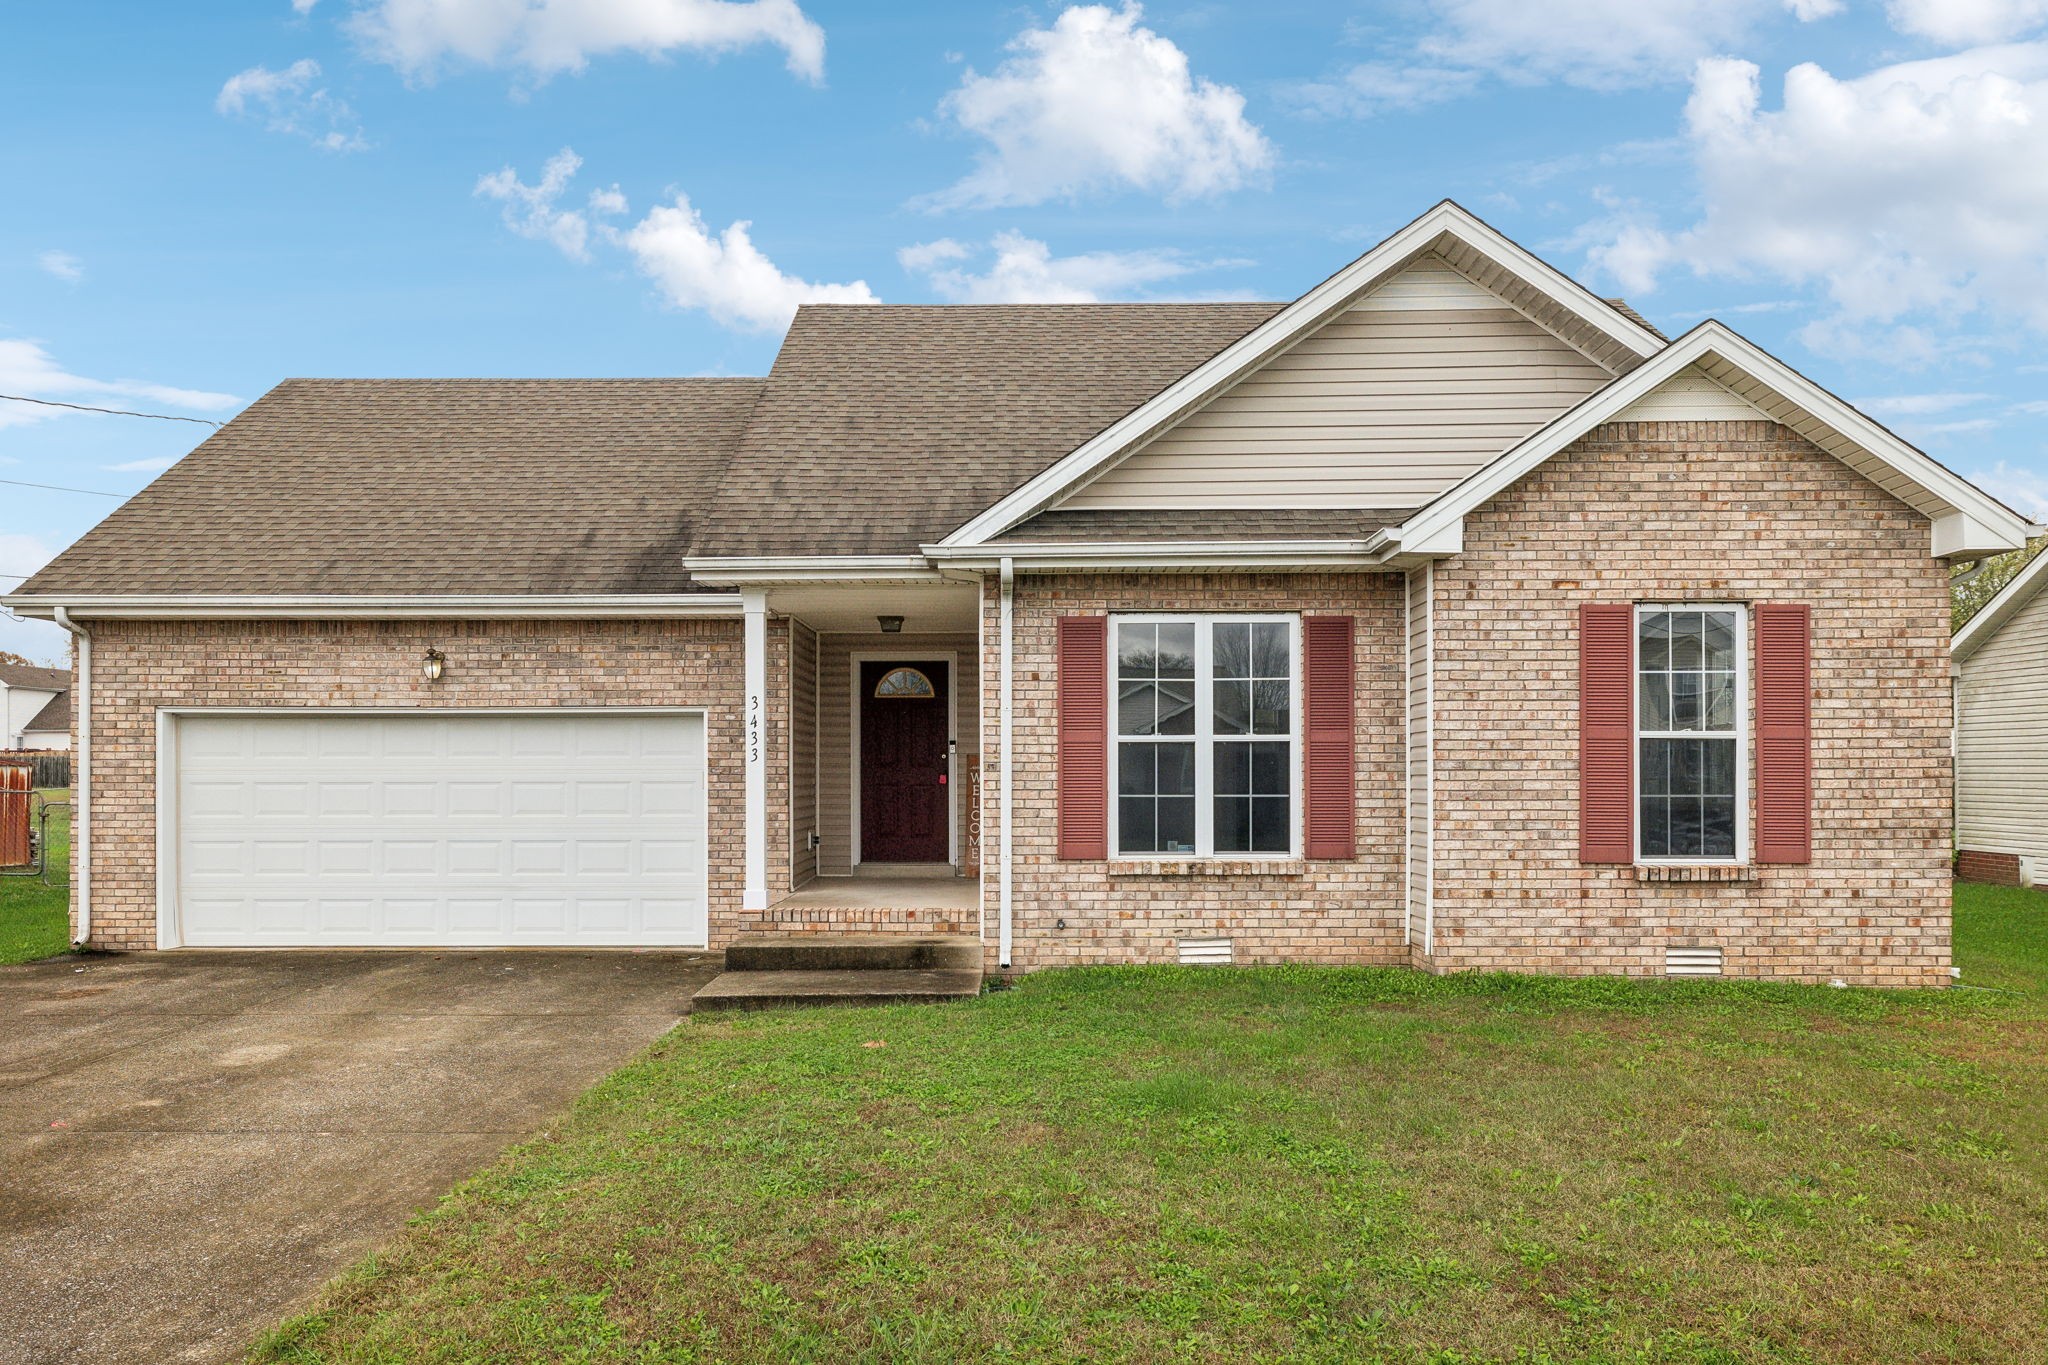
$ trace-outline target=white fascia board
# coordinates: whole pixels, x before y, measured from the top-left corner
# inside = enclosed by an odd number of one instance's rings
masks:
[[[2039,553],[1955,634],[1951,642],[1952,657],[1959,664],[1991,640],[2009,619],[2048,586],[2048,550]]]
[[[1930,555],[1982,554],[2025,544],[2027,520],[1719,322],[1709,319],[1671,343],[1665,350],[1593,394],[1419,510],[1399,530],[1403,546],[1429,544],[1450,533],[1453,525],[1599,424],[1608,421],[1676,375],[1710,357],[1737,370],[1906,479],[1922,496],[1920,509],[1932,518]],[[1971,526],[1943,522],[1960,513]],[[1964,549],[1942,549],[1944,543],[1967,544]]]
[[[1009,542],[979,546],[930,545],[924,549],[934,560],[956,568],[996,569],[1004,559],[1012,561],[1019,573],[1074,569],[1261,569],[1271,571],[1305,571],[1329,569],[1371,570],[1383,567],[1376,555],[1378,537],[1371,539],[1203,542]]]
[[[947,546],[980,545],[1042,509],[1061,494],[1087,480],[1320,325],[1448,233],[1540,289],[1556,303],[1646,358],[1658,353],[1664,342],[1454,203],[1446,199],[1235,342],[950,534],[942,543]]]
[[[738,594],[476,595],[272,595],[158,594],[16,595],[0,598],[0,603],[25,616],[51,620],[60,606],[79,619],[271,619],[505,619],[737,617],[742,609]]]
[[[917,555],[836,556],[686,557],[682,564],[694,580],[720,586],[769,586],[778,584],[845,581],[908,582],[936,580],[936,574],[927,558]]]

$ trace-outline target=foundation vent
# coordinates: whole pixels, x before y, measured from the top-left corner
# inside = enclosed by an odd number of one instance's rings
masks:
[[[1229,965],[1233,960],[1233,941],[1227,937],[1206,939],[1186,939],[1178,941],[1179,961],[1181,965]]]
[[[1679,977],[1717,977],[1723,975],[1723,950],[1718,947],[1669,947],[1665,953],[1665,975]]]

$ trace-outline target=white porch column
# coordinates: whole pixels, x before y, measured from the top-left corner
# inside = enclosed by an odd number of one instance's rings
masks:
[[[743,703],[744,785],[744,875],[743,910],[766,909],[768,902],[766,883],[768,825],[765,720],[767,681],[767,608],[765,591],[751,589],[742,593],[744,629],[744,698]]]

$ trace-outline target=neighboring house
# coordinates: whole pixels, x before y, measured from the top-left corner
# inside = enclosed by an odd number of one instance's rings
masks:
[[[991,966],[1237,960],[1940,984],[1950,966],[1948,564],[2020,546],[2030,523],[1716,322],[1669,341],[1450,204],[1440,205],[1291,304],[803,308],[766,379],[285,381],[6,600],[80,631],[80,767],[90,772],[76,913],[100,946],[351,944],[725,945],[744,932],[979,933]]]
[[[68,749],[70,745],[69,693],[72,679],[69,670],[0,662],[0,749]]]
[[[2048,591],[2048,553],[2039,553],[1956,633],[1954,640],[1956,741],[1955,763],[1957,872],[1966,879],[2012,885],[2048,885]]]

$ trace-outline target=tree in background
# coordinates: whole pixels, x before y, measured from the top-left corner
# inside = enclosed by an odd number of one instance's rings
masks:
[[[2048,536],[2031,541],[2023,548],[1957,567],[1951,572],[1952,631],[1959,630],[2039,553],[2048,547]]]

